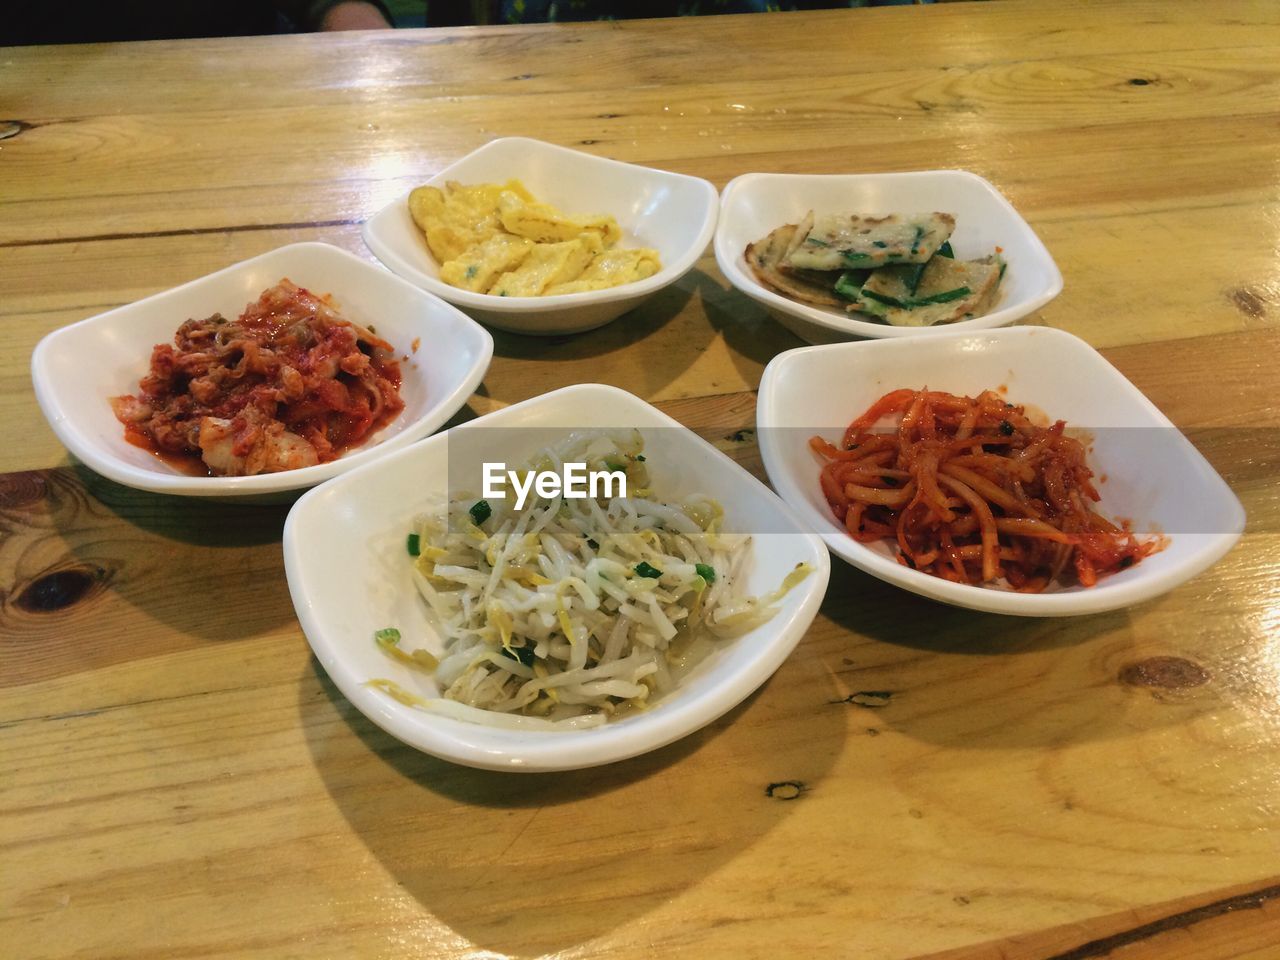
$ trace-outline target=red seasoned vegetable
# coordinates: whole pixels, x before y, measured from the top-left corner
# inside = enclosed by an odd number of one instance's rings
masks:
[[[370,331],[341,317],[329,296],[319,296],[286,280],[267,290],[234,321],[217,314],[203,320],[188,320],[179,327],[172,344],[157,344],[137,395],[111,398],[112,407],[131,441],[165,458],[213,475],[240,476],[294,469],[332,460],[393,419],[405,406],[399,394],[400,372],[393,347]]]
[[[858,541],[894,540],[903,564],[949,580],[976,585],[1004,581],[1016,590],[1036,593],[1067,573],[1084,586],[1093,586],[1099,577],[1135,564],[1161,547],[1157,540],[1140,541],[1126,528],[1109,522],[1092,507],[1099,500],[1082,442],[1064,433],[1064,420],[1045,428],[1032,423],[1023,407],[1009,404],[991,390],[973,399],[935,391],[902,389],[884,395],[848,427],[839,448],[817,436],[809,444],[826,461],[819,477],[822,490],[835,516]],[[898,418],[896,428],[875,430],[876,424],[887,417]]]

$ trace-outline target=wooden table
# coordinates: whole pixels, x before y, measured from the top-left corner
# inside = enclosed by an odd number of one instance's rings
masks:
[[[1191,960],[1280,957],[1280,587],[1276,576],[1280,337],[1280,10],[1267,1],[1088,3],[1063,0],[683,20],[0,51],[0,458],[0,953],[17,958],[654,956]],[[323,239],[364,255],[358,225],[386,201],[490,138],[517,133],[724,182],[743,171],[873,171],[962,166],[993,180],[1028,218],[1062,266],[1065,292],[1033,319],[1089,339],[1191,436],[1246,503],[1250,532],[1211,573],[1133,610],[1072,620],[1022,621],[936,606],[836,564],[824,610],[790,660],[763,689],[711,728],[647,757],[575,774],[522,776],[475,772],[426,757],[381,733],[350,707],[313,661],[286,594],[279,543],[284,511],[145,495],[102,480],[69,458],[39,417],[28,377],[30,350],[47,331],[294,240]],[[620,322],[583,336],[538,341],[498,333],[496,356],[470,415],[585,379],[617,384],[655,402],[690,426],[750,426],[761,366],[797,341],[726,284],[708,254],[679,285]]]

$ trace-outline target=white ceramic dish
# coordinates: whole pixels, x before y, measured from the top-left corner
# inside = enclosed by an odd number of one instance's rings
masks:
[[[762,684],[790,653],[815,616],[829,577],[829,560],[822,544],[770,490],[717,450],[651,406],[618,388],[579,384],[508,407],[344,475],[301,497],[288,516],[283,537],[288,584],[300,621],[318,659],[343,694],[372,721],[397,738],[430,754],[469,766],[514,771],[564,770],[612,762],[663,746],[714,721]],[[758,533],[746,590],[753,595],[774,590],[798,562],[809,562],[814,572],[787,594],[773,620],[728,643],[693,670],[676,690],[649,709],[586,731],[510,731],[468,723],[407,707],[365,684],[371,678],[389,678],[426,697],[438,694],[431,677],[389,659],[373,644],[373,631],[392,625],[400,629],[408,645],[443,650],[411,580],[405,538],[413,517],[443,500],[448,477],[474,476],[479,490],[479,462],[496,458],[513,466],[536,453],[550,438],[542,428],[634,427],[642,431],[655,492],[672,499],[701,490],[716,496],[725,508],[726,529]]]
[[[37,346],[32,357],[32,375],[39,404],[55,433],[68,450],[96,472],[127,486],[161,493],[207,497],[262,496],[306,488],[423,437],[445,423],[477,388],[491,360],[493,345],[490,334],[453,307],[345,251],[323,243],[301,243],[280,248],[170,290],[51,332]],[[261,292],[285,278],[320,293],[331,293],[344,317],[370,327],[411,359],[401,362],[403,410],[398,417],[361,446],[328,463],[290,471],[246,477],[198,477],[182,474],[151,454],[127,442],[108,398],[137,392],[155,344],[171,342],[176,329],[188,318],[205,318],[216,312],[237,317]],[[411,353],[415,338],[421,348]]]
[[[961,169],[902,173],[834,175],[748,174],[733,179],[722,192],[720,220],[714,240],[718,266],[733,286],[760,303],[787,328],[811,343],[837,342],[855,337],[884,338],[931,336],[948,331],[989,328],[1009,324],[1046,304],[1061,292],[1063,279],[1047,249],[1009,202],[987,180]],[[806,305],[783,296],[758,283],[744,259],[745,248],[785,223],[797,223],[809,210],[877,215],[938,211],[955,214],[957,224],[951,243],[958,259],[973,259],[989,255],[999,245],[1008,264],[993,310],[982,316],[939,327],[898,327],[859,319],[839,309]]]
[[[439,267],[408,211],[407,194],[389,204],[367,221],[362,235],[372,252],[396,274],[456,305],[485,324],[519,333],[545,335],[580,332],[606,324],[686,274],[712,240],[719,204],[714,187],[703,179],[607,159],[527,138],[501,138],[488,143],[423,182],[442,187],[448,181],[472,184],[520,179],[538,200],[547,202],[570,214],[606,213],[614,216],[624,231],[620,246],[658,249],[664,268],[652,277],[610,289],[549,297],[509,298],[463,291],[439,280]]]
[[[1067,333],[1049,328],[1023,327],[1003,330],[943,333],[933,337],[800,348],[780,354],[766,368],[759,392],[757,419],[761,454],[776,491],[824,538],[832,552],[865,572],[924,596],[960,606],[999,613],[1035,616],[1086,614],[1129,606],[1164,593],[1210,567],[1236,542],[1244,528],[1244,511],[1235,495],[1203,457],[1155,406],[1087,343]],[[832,516],[817,482],[822,460],[807,447],[810,436],[818,434],[838,444],[846,425],[891,389],[924,387],[973,396],[985,389],[1007,386],[1009,402],[1024,403],[1090,437],[1090,459],[1102,498],[1098,508],[1106,517],[1132,519],[1136,533],[1157,532],[1169,536],[1167,547],[1130,568],[1105,577],[1092,588],[1073,586],[1031,595],[954,583],[905,567],[896,561],[896,545],[857,543]]]

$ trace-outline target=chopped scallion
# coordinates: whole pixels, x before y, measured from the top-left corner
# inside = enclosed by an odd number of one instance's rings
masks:
[[[906,277],[906,282],[908,293],[914,296],[917,291],[927,263],[922,264],[914,264]]]
[[[861,285],[856,279],[853,271],[845,271],[834,284],[834,292],[839,296],[852,301],[858,301],[861,290]]]
[[[971,292],[970,288],[966,286],[962,286],[954,289],[929,296],[915,299],[909,302],[913,306],[925,305],[949,302],[955,300],[968,296]]]
[[[504,647],[499,651],[500,655],[516,660],[526,666],[532,666],[535,659],[535,654],[533,646],[523,646],[519,647]]]

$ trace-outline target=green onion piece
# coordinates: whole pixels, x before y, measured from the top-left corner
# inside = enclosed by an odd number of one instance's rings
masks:
[[[914,264],[906,280],[909,293],[914,296],[917,290],[927,263],[921,264]]]
[[[821,247],[829,247],[830,243],[814,237],[808,236],[805,241],[808,244]]]
[[[702,578],[708,584],[714,583],[716,579],[716,573],[713,567],[709,565],[699,563],[695,565],[695,570],[698,576]]]
[[[646,462],[646,457],[642,454],[637,454],[635,459],[640,462]]]
[[[947,258],[954,259],[955,257],[953,249],[948,241],[944,241],[938,249],[937,254]]]
[[[899,300],[887,295],[863,288],[860,295],[887,306],[902,308],[909,308],[908,302]]]
[[[375,642],[381,647],[385,647],[389,646],[394,647],[398,645],[401,639],[401,633],[397,628],[391,627],[376,630],[374,636]]]
[[[420,536],[416,533],[411,533],[407,535],[406,542],[407,551],[410,556],[416,557],[420,555]]]
[[[1002,260],[1000,266],[997,282],[1001,281],[1005,273],[1007,266],[1006,262]]]
[[[500,655],[516,660],[526,666],[532,667],[535,658],[535,654],[533,646],[524,646],[520,647],[504,647],[499,651]]]
[[[884,241],[877,240],[872,242],[872,245],[878,248],[882,249],[887,248],[887,243]]]
[[[646,562],[642,561],[634,567],[634,571],[638,576],[646,578],[657,579],[662,576],[662,571],[652,566]]]
[[[836,282],[833,289],[836,294],[851,301],[857,301],[861,292],[861,286],[856,280],[853,275],[854,271],[845,271]]]
[[[593,550],[600,550],[600,544],[595,540],[589,537],[586,542],[589,547]]]
[[[863,288],[860,295],[886,305],[906,309],[933,304],[943,303],[959,299],[970,294],[971,290],[966,285],[952,290],[920,298],[910,298],[901,300]]]
[[[909,302],[909,306],[917,306],[949,302],[968,296],[972,292],[966,285],[958,288],[922,298],[915,299]]]
[[[478,501],[469,509],[469,513],[474,523],[478,526],[482,525],[492,514],[492,509],[488,502],[482,499]]]
[[[863,261],[871,259],[871,255],[866,253],[845,251],[841,254],[845,260],[849,262],[854,262]]]

